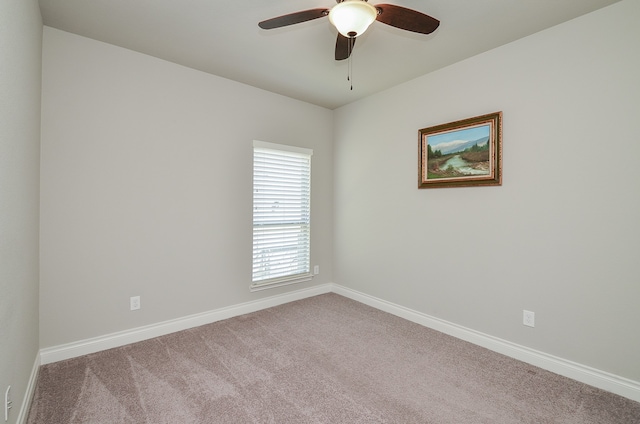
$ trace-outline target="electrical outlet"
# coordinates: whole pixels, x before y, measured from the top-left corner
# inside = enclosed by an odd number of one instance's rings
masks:
[[[135,296],[130,298],[130,309],[131,311],[135,310],[139,310],[141,307],[141,303],[140,296]]]
[[[4,412],[5,422],[8,421],[9,411],[12,407],[12,402],[10,399],[10,394],[11,386],[8,386],[8,387],[5,393]]]
[[[314,275],[318,275],[320,271],[320,269],[319,265],[315,265],[313,271]]]
[[[530,311],[524,310],[523,311],[523,325],[531,327],[535,327],[535,313]]]

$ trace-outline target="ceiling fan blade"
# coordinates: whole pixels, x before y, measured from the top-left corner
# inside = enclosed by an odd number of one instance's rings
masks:
[[[354,37],[348,38],[339,33],[337,37],[335,51],[335,60],[343,60],[348,58],[353,50],[355,43],[356,38]]]
[[[417,11],[399,6],[390,4],[380,4],[375,6],[378,10],[378,15],[376,20],[391,26],[405,30],[425,34],[430,34],[438,28],[440,21],[432,17]]]
[[[329,12],[329,9],[319,9],[312,9],[293,13],[269,19],[259,22],[259,27],[263,29],[272,29],[291,25],[327,16]]]

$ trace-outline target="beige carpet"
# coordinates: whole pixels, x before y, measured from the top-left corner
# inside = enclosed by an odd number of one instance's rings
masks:
[[[327,294],[134,344],[41,367],[28,424],[105,423],[181,423],[368,423],[456,423],[573,423],[577,424],[640,423],[640,404],[545,371],[412,323],[334,294]]]

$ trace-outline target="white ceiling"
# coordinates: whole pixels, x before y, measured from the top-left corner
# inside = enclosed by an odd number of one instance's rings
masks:
[[[619,0],[371,0],[371,4],[389,3],[420,11],[441,20],[441,26],[429,36],[404,31],[376,22],[358,39],[352,57],[353,91],[347,81],[348,61],[336,62],[333,57],[337,32],[326,17],[280,29],[261,30],[256,23],[276,16],[313,8],[330,8],[336,3],[332,0],[39,0],[44,25],[126,48],[304,101],[332,109],[464,59],[614,3]]]

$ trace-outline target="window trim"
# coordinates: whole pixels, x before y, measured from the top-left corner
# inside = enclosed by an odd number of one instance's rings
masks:
[[[309,271],[305,273],[296,274],[257,281],[252,281],[250,288],[251,292],[257,291],[310,281],[315,277],[311,271],[311,249],[309,245]],[[312,149],[295,146],[272,143],[257,140],[253,140],[252,153],[252,158],[255,157],[255,148],[262,149],[267,149],[304,155],[309,157],[309,172],[311,172],[311,158],[313,154]],[[252,204],[253,206],[254,195],[253,191],[254,183],[252,176]],[[253,158],[252,161],[252,174],[255,170],[255,163]],[[311,222],[309,222],[309,241],[311,238]],[[252,240],[254,227],[252,223]],[[309,207],[312,199],[309,196]],[[311,185],[311,175],[309,181]],[[308,195],[311,196],[311,190]],[[253,211],[252,213],[252,222],[253,220]]]

